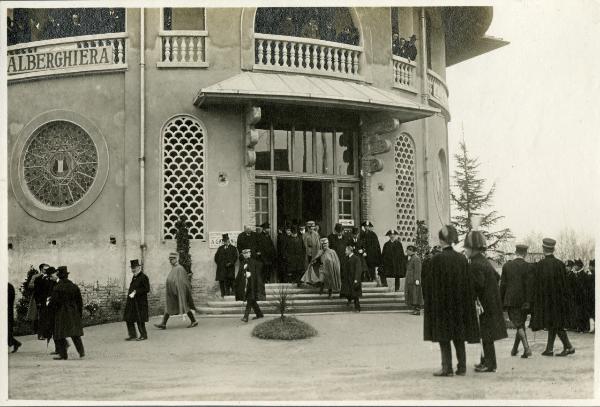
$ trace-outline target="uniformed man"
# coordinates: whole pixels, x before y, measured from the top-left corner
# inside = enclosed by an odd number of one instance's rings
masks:
[[[420,310],[423,303],[423,299],[421,287],[421,260],[416,253],[417,251],[415,246],[409,245],[407,249],[408,260],[406,266],[405,295],[405,303],[413,308],[412,315],[420,315]]]
[[[123,318],[126,323],[128,332],[128,336],[125,340],[130,341],[134,340],[141,341],[148,339],[145,323],[148,322],[148,303],[147,294],[150,290],[150,285],[148,277],[143,273],[141,264],[138,259],[130,260],[130,265],[133,276],[129,286],[126,304]],[[137,337],[135,325],[136,323],[140,336]]]
[[[534,267],[533,290],[533,306],[530,326],[533,331],[546,329],[548,333],[547,344],[542,356],[554,356],[553,347],[557,335],[563,344],[563,351],[555,356],[567,356],[575,353],[575,349],[570,342],[565,328],[573,325],[573,312],[565,267],[564,263],[557,259],[554,255],[556,240],[549,238],[544,238],[542,242],[543,253],[545,257],[536,263]]]
[[[264,284],[261,280],[261,270],[262,264],[251,256],[251,252],[249,248],[242,251],[242,259],[236,279],[236,300],[241,301],[246,301],[246,307],[242,321],[247,323],[250,311],[252,308],[256,315],[251,319],[256,319],[263,318],[263,314],[259,306],[257,301],[266,299],[262,295],[265,289],[261,288]]]
[[[216,275],[215,280],[219,282],[221,297],[228,295],[232,295],[233,291],[233,283],[235,279],[235,265],[238,259],[238,252],[235,246],[231,245],[229,237],[227,233],[222,235],[222,240],[223,244],[218,248],[216,254],[215,252],[214,260],[217,265]]]
[[[524,260],[527,254],[528,246],[523,244],[516,244],[516,258],[504,264],[500,282],[500,290],[501,298],[504,308],[507,310],[509,319],[517,330],[512,350],[511,351],[511,356],[516,356],[520,342],[522,342],[524,350],[521,358],[529,358],[532,354],[529,346],[526,333],[525,324],[527,315],[530,310],[531,300],[531,293],[532,265]]]

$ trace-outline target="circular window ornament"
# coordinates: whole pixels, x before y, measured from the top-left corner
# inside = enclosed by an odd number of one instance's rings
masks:
[[[98,197],[107,179],[109,163],[106,142],[95,125],[81,115],[67,111],[52,111],[37,117],[24,128],[13,150],[11,164],[11,180],[13,191],[17,200],[24,210],[32,216],[43,221],[56,222],[63,221],[77,216],[89,207]]]

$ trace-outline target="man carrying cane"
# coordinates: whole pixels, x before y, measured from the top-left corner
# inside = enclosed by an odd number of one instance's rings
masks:
[[[129,261],[133,275],[129,288],[127,298],[123,319],[127,323],[128,337],[124,340],[129,341],[135,340],[139,341],[148,340],[147,332],[144,323],[148,321],[148,303],[147,294],[150,289],[149,278],[143,273],[142,268],[137,259]],[[136,334],[135,324],[136,322],[140,334],[139,339]]]
[[[256,319],[263,318],[263,314],[257,302],[259,300],[264,300],[264,284],[262,280],[262,263],[251,257],[252,254],[251,249],[244,249],[242,252],[242,259],[236,279],[235,285],[236,301],[246,301],[247,303],[242,321],[247,323],[251,308],[255,311],[255,316],[251,319]]]

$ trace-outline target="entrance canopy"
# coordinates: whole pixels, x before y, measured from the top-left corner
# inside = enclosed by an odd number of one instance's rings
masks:
[[[321,78],[312,76],[270,73],[244,72],[200,90],[193,104],[199,107],[203,105],[235,102],[244,103],[255,101],[260,102],[296,104],[357,110],[382,111],[387,111],[403,122],[421,119],[433,115],[441,110],[417,103],[397,93],[380,89],[373,86],[342,80]]]

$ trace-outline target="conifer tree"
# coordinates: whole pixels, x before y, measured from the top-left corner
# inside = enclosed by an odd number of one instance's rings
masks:
[[[175,227],[177,230],[175,237],[177,246],[176,245],[176,250],[179,255],[179,264],[189,273],[191,273],[191,267],[192,263],[191,258],[189,251],[190,246],[187,219],[185,216],[181,216],[177,222],[175,223]]]
[[[430,252],[429,237],[429,229],[423,220],[419,220],[417,223],[417,230],[415,238],[415,246],[417,250],[417,255],[423,260],[426,254]]]
[[[485,236],[489,250],[495,250],[500,243],[514,237],[509,228],[494,230],[494,225],[503,218],[496,210],[487,211],[491,207],[496,186],[494,182],[489,190],[485,191],[485,180],[478,177],[478,168],[480,164],[477,158],[472,158],[469,154],[464,140],[460,145],[460,151],[454,156],[457,162],[457,168],[454,173],[454,178],[456,190],[451,192],[451,198],[456,210],[451,222],[456,228],[459,234],[459,238],[463,240],[467,233],[472,230],[471,220],[473,216],[481,216],[481,221],[479,229]]]

